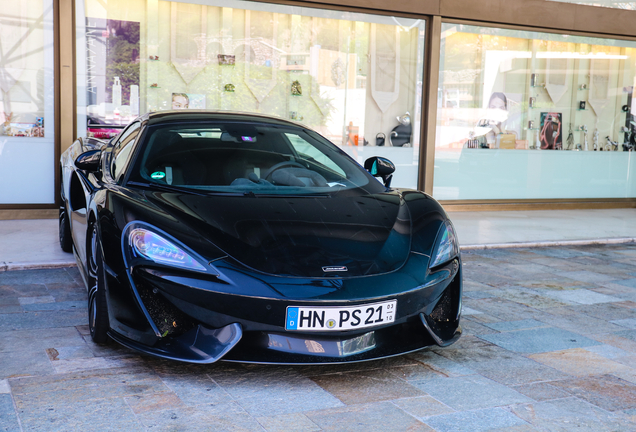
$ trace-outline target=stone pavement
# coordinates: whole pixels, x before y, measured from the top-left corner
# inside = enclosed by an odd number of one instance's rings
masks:
[[[456,345],[374,362],[329,366],[270,366],[221,363],[202,367],[145,357],[115,344],[100,347],[89,342],[85,292],[76,268],[0,272],[0,431],[189,431],[193,430],[272,431],[487,431],[575,430],[580,431],[636,431],[636,244],[618,245],[550,248],[476,250],[463,252],[465,268],[464,335]]]

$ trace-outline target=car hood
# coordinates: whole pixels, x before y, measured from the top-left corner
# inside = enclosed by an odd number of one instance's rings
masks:
[[[165,192],[146,192],[146,198],[174,218],[183,223],[235,260],[252,269],[272,275],[299,277],[335,277],[340,278],[387,273],[399,269],[405,262],[410,252],[411,224],[409,210],[400,192],[393,191],[372,195],[339,193],[332,196],[218,196]]]

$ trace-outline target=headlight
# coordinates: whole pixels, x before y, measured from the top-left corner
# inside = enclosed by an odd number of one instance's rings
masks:
[[[451,222],[446,220],[440,229],[440,237],[434,257],[429,267],[435,267],[448,261],[449,261],[459,255],[459,246],[454,228]]]
[[[167,240],[158,234],[147,229],[138,227],[131,230],[128,237],[128,244],[135,256],[142,257],[160,264],[191,270],[200,271],[206,271],[205,267],[185,251],[171,242]]]

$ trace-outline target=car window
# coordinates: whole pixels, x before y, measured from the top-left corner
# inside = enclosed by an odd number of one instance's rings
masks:
[[[326,168],[334,171],[343,177],[346,177],[345,172],[331,159],[326,155],[297,134],[291,133],[286,133],[285,135],[300,156],[306,160],[310,160],[321,165]]]
[[[126,166],[131,154],[135,140],[140,131],[140,122],[135,122],[123,132],[114,149],[113,150],[113,154],[111,166],[111,175],[117,182]]]
[[[210,122],[160,124],[148,127],[136,166],[130,172],[128,180],[224,193],[281,195],[290,194],[326,194],[363,187],[367,193],[373,190],[385,190],[363,168],[325,138],[316,133],[294,125],[259,122]]]

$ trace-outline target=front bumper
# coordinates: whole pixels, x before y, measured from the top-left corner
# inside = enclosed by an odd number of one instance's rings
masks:
[[[154,342],[146,338],[138,340],[111,331],[111,337],[126,346],[155,356],[195,363],[211,363],[221,359],[229,361],[288,364],[320,364],[362,361],[400,355],[434,345],[446,346],[456,341],[461,335],[460,317],[462,284],[461,263],[457,258],[438,270],[438,274],[447,276],[430,279],[429,283],[381,296],[345,300],[347,286],[341,286],[334,290],[326,289],[324,294],[305,299],[291,298],[280,293],[289,292],[289,280],[278,278],[283,287],[259,278],[258,283],[267,285],[272,294],[264,296],[255,280],[254,296],[229,294],[227,287],[219,288],[219,282],[209,278],[192,278],[192,274],[177,273],[164,269],[134,268],[129,279],[147,319],[155,332]],[[348,306],[361,305],[393,299],[397,300],[396,320],[388,325],[348,331],[330,332],[301,332],[285,330],[285,313],[288,306]],[[365,279],[364,284],[373,285],[374,276]],[[368,291],[375,292],[370,285]],[[377,282],[386,283],[386,279]]]

